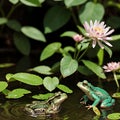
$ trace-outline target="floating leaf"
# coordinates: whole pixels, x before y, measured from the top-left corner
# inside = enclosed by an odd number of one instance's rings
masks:
[[[45,88],[51,92],[52,91],[56,88],[59,83],[59,79],[56,77],[50,78],[52,77],[45,77],[43,81],[43,84]]]
[[[97,20],[102,20],[102,19],[104,15],[105,10],[104,9],[103,5],[99,3],[89,2],[88,1],[85,5],[85,6],[82,7],[79,12],[79,18],[83,25],[85,21],[89,22],[90,20],[94,20],[92,21]]]
[[[67,23],[70,18],[71,14],[70,16],[70,11],[64,7],[59,6],[55,6],[51,8],[50,8],[46,14],[44,20],[44,25],[45,33],[50,33],[60,28]]]
[[[67,93],[73,93],[73,91],[71,89],[64,85],[60,84],[56,87],[63,91]]]
[[[34,27],[30,26],[23,26],[21,29],[22,33],[29,37],[29,38],[33,38],[32,39],[44,42],[46,42],[46,41],[45,37],[41,31]]]
[[[71,56],[66,56],[64,57],[63,57],[60,63],[60,70],[64,78],[65,77],[72,75],[78,68],[78,63],[74,58],[73,60]]]
[[[93,108],[93,112],[94,111],[96,115],[100,116],[101,114],[99,110],[95,105]]]
[[[5,68],[10,67],[16,65],[13,63],[1,63],[0,66],[0,68]]]
[[[42,83],[42,78],[36,75],[28,73],[18,73],[14,74],[11,78],[15,78],[14,79],[24,83],[27,84],[37,86],[37,85],[41,85]]]
[[[120,113],[113,113],[108,115],[107,114],[107,118],[110,120],[119,120],[120,118]]]
[[[18,89],[15,89],[9,92],[7,96],[6,97],[6,98],[10,98],[15,99],[23,97],[26,93],[27,94],[31,93],[31,91],[24,89],[20,88],[16,88]]]
[[[7,82],[1,81],[0,82],[0,92],[7,88],[8,85]]]
[[[43,66],[38,66],[31,69],[33,71],[37,72],[41,74],[49,75],[52,74],[51,69],[49,66],[41,65]]]
[[[47,94],[43,94],[33,95],[32,98],[40,100],[46,100],[53,96],[55,94],[53,93],[45,93]]]
[[[87,67],[98,76],[101,78],[105,79],[106,77],[104,73],[102,68],[98,65],[93,62],[92,62],[88,60],[82,60],[82,61],[85,65]]]
[[[82,4],[86,2],[88,0],[64,0],[66,6],[68,7],[77,6]]]
[[[44,48],[41,54],[40,59],[42,61],[50,57],[56,52],[60,49],[61,45],[61,43],[59,42],[53,42],[55,43],[51,43]]]
[[[117,98],[119,98],[120,100],[120,92],[117,92],[113,94],[112,97]]]

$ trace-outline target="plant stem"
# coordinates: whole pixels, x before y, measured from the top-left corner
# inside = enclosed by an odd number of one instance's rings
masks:
[[[117,86],[119,89],[119,84],[117,78],[115,71],[113,71],[113,75]]]
[[[5,15],[4,11],[2,7],[3,3],[3,0],[1,0],[0,3],[0,12],[3,18]]]

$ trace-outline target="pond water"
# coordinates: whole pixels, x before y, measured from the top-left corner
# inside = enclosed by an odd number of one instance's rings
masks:
[[[29,116],[24,112],[24,108],[25,104],[31,103],[32,100],[26,98],[15,100],[11,100],[7,99],[7,100],[0,99],[0,120],[106,120],[106,115],[110,113],[119,112],[120,114],[120,99],[116,99],[116,103],[115,106],[114,106],[109,109],[107,109],[101,110],[101,117],[98,119],[96,115],[93,111],[92,109],[88,110],[87,109],[85,106],[85,105],[80,104],[80,98],[84,95],[82,91],[76,86],[76,82],[75,84],[74,81],[75,78],[71,78],[74,79],[72,80],[67,80],[66,84],[73,90],[73,92],[72,94],[68,94],[68,99],[63,102],[63,104],[61,104],[61,109],[59,113],[53,116],[49,117],[41,116],[43,117],[37,116],[39,117],[33,117]],[[13,72],[20,71],[26,69],[30,67],[30,63],[29,59],[25,57],[26,58],[22,58],[19,62],[18,60],[16,68],[14,68],[2,69],[0,74],[2,79],[3,78],[7,72]],[[109,92],[110,94],[111,95],[116,92],[116,86],[114,81],[109,82],[105,82],[105,81],[101,83],[101,86]],[[95,82],[92,81],[92,84],[96,83],[95,86],[99,86],[98,81],[95,83]],[[15,61],[12,57],[12,60],[8,59],[7,58],[7,62]],[[1,63],[6,62],[3,58]],[[72,83],[71,81],[72,81],[74,82]],[[18,69],[19,67],[19,71]],[[70,85],[69,83],[70,81]],[[24,61],[26,62],[23,62]],[[22,66],[24,67],[21,67]]]

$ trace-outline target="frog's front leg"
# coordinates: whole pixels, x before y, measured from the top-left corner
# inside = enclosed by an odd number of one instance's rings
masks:
[[[85,106],[89,109],[93,107],[96,106],[100,103],[101,100],[96,94],[92,93],[91,95],[93,99],[93,101],[94,101],[92,105]]]
[[[88,99],[87,95],[85,95],[80,99],[80,103],[85,104],[87,103]]]

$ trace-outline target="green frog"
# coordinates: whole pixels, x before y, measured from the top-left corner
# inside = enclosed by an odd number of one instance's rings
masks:
[[[86,104],[89,99],[92,101],[94,101],[92,105],[85,106],[89,109],[93,107],[96,106],[100,103],[100,107],[103,108],[107,108],[113,106],[115,104],[115,100],[110,96],[108,92],[101,88],[93,86],[93,85],[86,80],[82,81],[84,82],[78,82],[77,85],[85,94],[81,99],[81,103]]]
[[[51,97],[47,100],[43,101],[34,101],[30,104],[26,104],[25,109],[26,112],[31,116],[36,117],[40,115],[45,115],[43,116],[48,115],[54,114],[59,112],[61,103],[63,103],[64,100],[67,99],[67,94],[65,93],[58,92],[54,94],[55,95]]]

